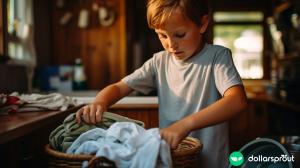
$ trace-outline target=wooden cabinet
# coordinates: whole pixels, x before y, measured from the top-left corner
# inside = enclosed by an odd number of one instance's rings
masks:
[[[300,115],[300,108],[299,104],[295,104],[282,101],[277,101],[269,105],[268,110],[270,114],[269,115],[269,134],[276,136],[291,135],[300,135],[299,123]]]
[[[75,112],[78,108],[73,108],[63,112],[56,111],[40,112],[24,112],[16,114],[4,115],[0,116],[0,167],[18,168],[21,167],[27,168],[32,167],[47,167],[46,157],[44,153],[44,146],[49,143],[49,136],[52,131],[63,122],[64,118],[70,114],[70,113]]]
[[[238,150],[244,145],[248,142],[258,137],[264,136],[267,134],[268,130],[268,111],[267,109],[268,105],[266,102],[262,101],[253,100],[249,100],[249,105],[247,109],[232,119],[231,119],[229,123],[230,127],[230,142],[231,150],[233,151]]]
[[[139,120],[145,123],[145,127],[146,129],[151,128],[158,127],[159,125],[158,109],[158,105],[154,104],[149,104],[145,105],[116,105],[112,106],[109,110],[110,111],[117,114],[131,118],[137,120]]]
[[[259,97],[251,97],[248,101],[249,105],[247,109],[232,119],[230,121],[230,142],[231,150],[237,150],[247,143],[254,139],[258,137],[274,137],[290,135],[299,135],[300,133],[299,125],[300,111],[300,106],[295,104],[284,101],[272,97],[264,96]]]

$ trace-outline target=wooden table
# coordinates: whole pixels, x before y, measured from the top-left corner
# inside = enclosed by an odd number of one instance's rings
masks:
[[[44,146],[49,142],[48,138],[50,134],[58,125],[62,124],[65,117],[74,112],[79,108],[75,107],[69,109],[65,111],[52,111],[30,112],[22,112],[14,114],[4,115],[0,115],[0,151],[1,149],[0,158],[0,167],[42,167],[47,166],[46,156],[44,154]]]
[[[60,111],[54,111],[32,112],[25,112],[13,114],[5,115],[0,115],[0,144],[3,144],[14,139],[18,138],[31,132],[48,124],[50,124],[54,122],[54,121],[61,120],[66,117],[66,116],[72,112],[74,112],[74,108],[62,112]]]

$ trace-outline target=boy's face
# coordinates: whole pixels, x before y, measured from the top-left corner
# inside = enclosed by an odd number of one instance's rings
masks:
[[[202,42],[202,34],[206,31],[208,20],[206,16],[206,20],[202,18],[202,22],[201,26],[198,26],[193,22],[189,19],[185,18],[181,13],[180,9],[176,9],[165,23],[164,26],[156,29],[155,30],[165,50],[171,53],[177,60],[181,60],[183,61],[189,58],[198,52],[199,52],[203,45]]]

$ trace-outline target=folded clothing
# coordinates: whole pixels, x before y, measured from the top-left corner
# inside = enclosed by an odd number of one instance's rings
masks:
[[[144,168],[156,168],[154,167],[167,168],[172,167],[172,162],[169,145],[160,137],[159,128],[154,128],[147,130],[141,127],[134,123],[122,122],[117,122],[112,125],[106,130],[101,128],[95,128],[88,131],[80,135],[68,149],[67,148],[67,153],[76,154],[92,154],[98,157],[104,157],[114,162],[116,167],[129,168],[143,167]],[[87,167],[87,163],[83,162],[83,167]]]
[[[19,106],[23,105],[25,102],[19,98],[15,96],[11,96],[4,94],[0,94],[0,114],[7,113],[13,113],[17,112]]]
[[[102,118],[101,122],[97,123],[94,125],[87,124],[83,122],[80,124],[77,123],[76,118],[76,114],[74,113],[71,114],[65,118],[62,125],[58,126],[55,130],[52,131],[49,137],[49,141],[52,148],[59,151],[65,152],[68,147],[83,133],[94,128],[101,128],[106,129],[110,127],[113,123],[118,122],[132,122],[144,127],[144,123],[140,121],[132,119],[116,114],[108,112],[104,112]]]
[[[75,99],[67,96],[63,96],[63,95],[59,93],[44,94],[20,94],[16,92],[13,93],[9,95],[7,95],[1,94],[0,99],[0,113],[22,112],[31,111],[37,111],[54,110],[58,110],[63,111],[72,106],[78,106],[82,104]]]

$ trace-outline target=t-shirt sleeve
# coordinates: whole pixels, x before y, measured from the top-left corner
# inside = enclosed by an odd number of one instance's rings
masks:
[[[218,53],[217,54],[215,58],[214,71],[215,83],[218,90],[222,96],[223,96],[226,90],[233,86],[238,85],[243,85],[239,74],[233,62],[231,51],[229,49],[225,48]]]
[[[147,94],[154,90],[155,90],[155,73],[156,75],[154,60],[155,60],[153,56],[152,58],[145,62],[140,68],[136,70],[131,74],[123,78],[122,81],[128,85],[131,88],[144,94]]]

